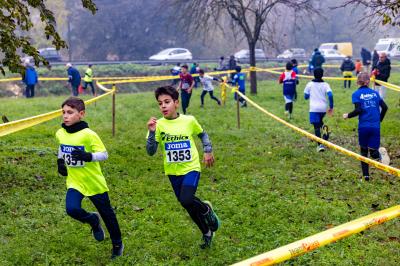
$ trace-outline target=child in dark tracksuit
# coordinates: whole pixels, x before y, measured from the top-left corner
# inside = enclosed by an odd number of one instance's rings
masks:
[[[159,88],[154,92],[159,105],[160,110],[164,118],[158,119],[151,117],[147,124],[149,132],[148,133],[146,149],[149,155],[154,155],[159,144],[162,150],[164,159],[164,170],[170,181],[177,199],[186,210],[203,234],[203,243],[199,246],[203,249],[211,246],[211,242],[215,232],[219,227],[219,220],[212,207],[211,203],[201,200],[195,196],[200,177],[201,165],[200,166],[199,155],[193,137],[197,136],[201,139],[204,149],[204,154],[203,159],[207,167],[213,166],[214,160],[211,143],[207,134],[193,116],[177,114],[179,93],[174,88],[169,86]]]
[[[114,211],[110,203],[106,181],[101,171],[99,162],[108,159],[108,154],[101,140],[97,134],[89,128],[87,122],[81,121],[85,114],[85,105],[82,99],[71,97],[62,104],[63,120],[62,128],[57,131],[56,135],[59,145],[58,159],[57,162],[59,175],[66,176],[67,191],[66,198],[66,211],[69,216],[83,223],[91,225],[93,237],[98,241],[103,241],[105,237],[104,229],[102,229],[100,216],[102,218],[108,230],[113,245],[111,259],[122,256],[124,246],[122,242],[120,228]],[[88,197],[100,213],[88,212],[80,206],[84,197]]]

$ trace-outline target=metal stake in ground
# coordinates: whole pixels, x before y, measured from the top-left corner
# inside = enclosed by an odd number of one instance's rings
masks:
[[[114,138],[115,134],[115,100],[116,88],[115,84],[113,84],[112,89],[113,89],[112,98],[112,135]]]
[[[239,130],[240,128],[240,106],[239,97],[240,97],[238,93],[236,93],[237,111],[237,126]]]

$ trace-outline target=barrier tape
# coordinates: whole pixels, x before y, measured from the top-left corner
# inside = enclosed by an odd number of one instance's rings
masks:
[[[375,82],[388,88],[395,91],[400,92],[400,86],[395,85],[390,83],[375,79],[376,78],[371,78],[371,82]],[[323,77],[324,80],[353,80],[353,81],[357,80],[357,78],[353,78],[333,77]],[[269,69],[256,68],[256,71],[263,72],[267,72],[273,74],[281,74],[281,72]],[[314,77],[313,76],[305,75],[300,75],[302,74],[296,76],[298,77],[310,79],[314,79]],[[328,65],[324,67],[337,67],[333,65],[332,65]]]
[[[105,85],[108,84],[114,84],[133,83],[141,83],[159,81],[170,80],[179,79],[179,76],[161,76],[155,77],[151,76],[149,77],[144,77],[122,80],[111,81],[101,82],[101,83]],[[206,74],[211,75],[219,75],[232,73],[236,73],[236,71],[234,70],[229,70],[225,71],[219,71],[209,72]],[[192,74],[193,78],[199,76],[199,74]],[[242,72],[248,72],[247,68]]]
[[[248,265],[252,266],[273,265],[293,258],[346,237],[360,232],[369,228],[383,223],[398,217],[400,216],[400,205],[396,205],[396,206],[380,211],[371,214],[349,222],[335,227],[300,240],[265,253],[256,256],[240,262],[233,264],[235,266],[243,266]]]
[[[317,142],[321,143],[327,147],[342,153],[358,160],[366,163],[384,171],[393,175],[400,177],[400,169],[395,168],[388,165],[385,165],[377,161],[368,158],[346,149],[316,136],[304,130],[293,125],[273,114],[264,109],[257,104],[235,88],[230,86],[233,91],[237,93],[248,102],[258,109],[272,118],[277,121],[283,124],[297,132]]]
[[[0,137],[34,126],[53,119],[58,117],[62,115],[62,110],[61,109],[39,115],[18,120],[9,122],[4,124],[0,124]],[[85,101],[85,104],[88,105],[93,103],[115,92],[115,90],[110,90],[106,88],[100,84],[100,88],[103,87],[103,90],[107,91],[106,93],[91,99]]]

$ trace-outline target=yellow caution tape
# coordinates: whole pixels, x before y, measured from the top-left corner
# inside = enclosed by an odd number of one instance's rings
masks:
[[[400,205],[399,205],[380,211],[379,211],[363,217],[338,226],[300,240],[254,257],[232,265],[237,266],[243,266],[248,265],[252,266],[273,265],[290,259],[331,243],[362,231],[374,226],[378,225],[400,216]]]
[[[317,142],[321,143],[327,147],[342,153],[358,160],[366,163],[384,171],[393,175],[400,176],[400,169],[395,168],[388,165],[385,165],[379,162],[360,155],[356,153],[318,137],[300,128],[299,128],[271,113],[261,107],[235,88],[231,87],[232,89],[248,102],[258,109],[272,118],[277,121],[283,124],[297,132]]]
[[[0,124],[0,137],[3,136],[34,126],[53,119],[58,117],[62,115],[62,110],[60,109],[54,111],[39,115],[14,121],[9,122],[4,124]],[[107,88],[108,92],[99,96],[86,101],[84,103],[88,105],[97,101],[104,97],[113,93],[114,93],[114,90],[108,90]]]

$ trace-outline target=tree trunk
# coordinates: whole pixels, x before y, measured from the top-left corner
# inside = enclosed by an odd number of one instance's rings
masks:
[[[251,94],[257,94],[257,79],[256,72],[254,71],[250,71],[250,88]],[[255,52],[255,42],[251,42],[249,40],[250,63],[250,66],[253,67],[257,66],[256,65]]]

